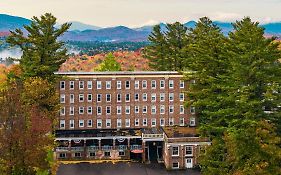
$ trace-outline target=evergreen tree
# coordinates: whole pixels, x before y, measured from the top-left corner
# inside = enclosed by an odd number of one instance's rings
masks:
[[[114,55],[111,53],[107,54],[107,55],[105,59],[99,66],[95,71],[121,71],[121,66],[115,59]]]
[[[33,77],[38,76],[44,78],[52,77],[53,72],[57,71],[62,63],[64,63],[67,58],[67,50],[63,47],[65,43],[56,40],[65,33],[69,28],[71,24],[64,23],[59,29],[55,28],[56,19],[51,13],[47,13],[41,16],[41,18],[33,17],[32,21],[30,26],[23,26],[28,33],[26,38],[24,32],[20,29],[16,29],[15,31],[11,31],[11,35],[7,38],[7,42],[14,46],[19,46],[23,52],[22,58],[20,60],[20,64],[22,68],[24,73],[24,77]]]

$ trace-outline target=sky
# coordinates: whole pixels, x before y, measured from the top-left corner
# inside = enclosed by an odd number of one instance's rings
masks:
[[[147,25],[153,25],[161,22],[170,23],[178,21],[183,23],[192,20],[197,20],[201,17],[206,16],[210,17],[214,21],[232,22],[240,19],[245,16],[249,16],[253,19],[262,23],[277,22],[281,22],[281,0],[0,0],[0,13],[24,17],[29,19],[33,16],[39,16],[47,12],[50,12],[58,18],[58,22],[60,23],[72,21],[77,21],[101,27],[107,27],[121,25],[132,27],[137,27]]]

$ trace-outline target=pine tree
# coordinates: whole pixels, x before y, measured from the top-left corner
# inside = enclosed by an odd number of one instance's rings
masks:
[[[121,66],[115,59],[114,55],[111,53],[107,54],[107,55],[105,59],[98,67],[95,71],[121,71]]]
[[[21,29],[16,29],[15,31],[11,31],[11,35],[7,38],[7,42],[14,46],[19,46],[23,52],[22,58],[20,60],[20,64],[22,68],[24,73],[24,77],[33,77],[38,76],[44,78],[52,77],[53,72],[57,71],[62,63],[64,63],[67,58],[67,52],[63,42],[57,41],[59,37],[63,35],[69,28],[71,24],[65,23],[59,29],[55,28],[56,19],[51,13],[47,13],[39,18],[35,17],[34,16],[30,25],[31,26],[24,26],[25,30],[28,32],[27,37]]]

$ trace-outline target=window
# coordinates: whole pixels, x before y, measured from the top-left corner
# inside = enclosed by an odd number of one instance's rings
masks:
[[[87,108],[87,112],[88,114],[92,114],[92,106],[88,106]]]
[[[139,94],[137,92],[135,95],[135,101],[139,101]]]
[[[92,123],[93,124],[91,119],[90,119],[88,120],[87,121],[87,127],[92,127]]]
[[[160,101],[165,101],[165,93],[160,93]]]
[[[174,80],[169,80],[169,87],[170,89],[174,88]]]
[[[111,89],[111,81],[106,81],[106,89]]]
[[[179,167],[179,163],[177,162],[173,162],[172,167],[174,169],[178,169]]]
[[[125,156],[125,152],[123,151],[119,151],[119,156]]]
[[[121,85],[122,85],[121,81],[117,81],[117,89],[121,89]]]
[[[101,106],[97,106],[97,115],[101,115],[102,113],[102,107]]]
[[[59,158],[60,158],[63,159],[61,158],[66,158],[66,153],[59,153]]]
[[[79,114],[84,114],[84,107],[79,107]]]
[[[84,127],[84,120],[79,120],[79,126],[80,128]]]
[[[184,81],[182,80],[180,80],[180,88],[184,88]]]
[[[97,89],[102,89],[102,85],[101,81],[97,81]]]
[[[180,93],[179,97],[180,95],[180,101],[184,101],[184,93]]]
[[[105,151],[104,154],[105,157],[110,157],[111,155],[109,151]]]
[[[69,125],[70,129],[73,129],[74,127],[74,120],[69,120]]]
[[[174,93],[169,93],[169,101],[173,101],[174,99]]]
[[[142,89],[147,89],[147,82],[148,81],[144,80],[142,82]]]
[[[106,102],[111,102],[111,94],[106,94]]]
[[[117,126],[119,129],[122,125],[122,120],[121,119],[117,119]]]
[[[130,89],[130,81],[126,81],[125,87],[126,89]]]
[[[84,89],[84,81],[79,81],[79,89]]]
[[[152,89],[156,89],[156,82],[157,81],[153,80],[151,82],[151,87]]]
[[[145,92],[143,95],[143,101],[147,101],[147,94]]]
[[[60,103],[65,103],[65,94],[61,94],[60,97]]]
[[[174,107],[175,106],[171,105],[169,107],[169,113],[174,113]]]
[[[151,114],[156,114],[156,107],[157,106],[153,105],[151,107]]]
[[[164,89],[165,87],[165,80],[160,80],[160,89]]]
[[[186,148],[185,152],[186,150],[185,155],[188,156],[192,156],[193,154],[193,150],[192,146],[186,146]]]
[[[79,102],[84,102],[84,94],[79,94]]]
[[[160,118],[160,126],[165,126],[165,119],[164,118]]]
[[[60,115],[63,116],[65,115],[65,107],[62,107],[60,110]]]
[[[147,106],[143,106],[143,113],[147,113]]]
[[[65,90],[65,81],[60,81],[60,88],[61,90]]]
[[[89,155],[91,157],[95,157],[96,156],[95,152],[90,152]]]
[[[154,127],[156,126],[156,120],[157,119],[153,118],[151,120],[151,126]]]
[[[191,118],[190,119],[190,126],[195,126],[196,124],[195,118],[193,117]]]
[[[106,115],[110,115],[111,113],[111,106],[106,106]]]
[[[79,158],[81,157],[81,153],[79,152],[75,152],[74,157]]]
[[[106,127],[109,128],[111,127],[111,119],[106,119]]]
[[[102,120],[101,119],[97,119],[97,128],[102,128]]]
[[[139,126],[139,119],[135,119],[135,126]]]
[[[125,119],[125,127],[130,127],[130,119]]]
[[[160,105],[160,114],[165,114],[165,106],[164,105]]]
[[[173,146],[172,149],[172,156],[179,156],[179,147],[177,146]]]
[[[154,102],[156,101],[156,95],[157,94],[153,93],[151,95],[151,101]]]
[[[75,107],[71,106],[69,111],[69,115],[74,115],[74,108]]]
[[[139,81],[135,81],[135,89],[139,89]]]
[[[147,118],[143,118],[143,126],[147,126]]]
[[[121,94],[117,94],[117,102],[121,102]]]
[[[74,103],[74,94],[70,94],[70,103]]]
[[[179,124],[180,126],[184,126],[184,118],[182,116],[180,119],[180,123]]]
[[[102,94],[97,94],[97,102],[101,102],[102,98]]]
[[[92,89],[92,81],[87,81],[87,87],[88,89]]]
[[[74,90],[74,81],[70,81],[70,82],[69,86],[70,90]]]
[[[60,129],[65,129],[65,120],[60,120]]]
[[[139,106],[135,106],[135,113],[139,113]]]
[[[130,102],[130,94],[126,94],[125,98],[126,102]]]
[[[169,118],[169,126],[174,126],[174,118]]]
[[[130,106],[125,106],[125,112],[126,114],[130,114]]]
[[[190,107],[190,112],[191,114],[195,114],[195,107],[193,106]]]
[[[121,114],[122,112],[122,106],[117,106],[117,114]]]
[[[184,114],[184,105],[180,105],[180,114]]]
[[[88,102],[92,102],[92,94],[88,94],[87,97]]]

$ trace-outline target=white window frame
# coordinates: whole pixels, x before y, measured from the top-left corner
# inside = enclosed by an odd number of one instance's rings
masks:
[[[79,81],[79,89],[82,90],[84,89],[84,81]]]
[[[106,94],[106,102],[111,102],[111,94]],[[109,101],[108,99],[109,96]]]
[[[135,126],[139,126],[139,118],[135,118]]]
[[[144,80],[142,82],[142,89],[147,89],[147,82],[148,81]]]
[[[122,81],[117,81],[117,85],[116,83],[117,89],[122,89]]]
[[[152,93],[151,96],[151,102],[156,102],[156,93]]]
[[[88,102],[92,102],[93,97],[92,94],[87,94],[87,100]],[[90,96],[90,100],[89,98]]]
[[[65,84],[66,86],[65,82],[66,81],[60,81],[60,90],[65,90]]]
[[[179,96],[181,102],[184,101],[184,93],[180,93]]]
[[[71,129],[75,128],[75,121],[73,120],[69,120],[69,128]]]
[[[179,124],[180,126],[184,126],[185,124],[185,123],[184,119],[185,121],[184,117],[180,117],[179,120]]]
[[[130,94],[126,94],[125,96],[125,100],[126,102],[130,102]],[[128,99],[126,98],[129,97]]]
[[[93,86],[92,83],[93,85],[92,81],[87,81],[87,89],[91,90]]]
[[[69,81],[69,88],[70,90],[74,90],[75,86],[75,81]]]
[[[151,114],[156,114],[157,112],[156,106],[154,105],[152,105],[151,108]]]
[[[97,85],[96,89],[97,88],[98,89],[102,89],[102,82],[100,81],[96,81]]]
[[[157,123],[156,118],[152,118],[151,121],[151,127],[156,127],[157,125]]]
[[[147,108],[148,110],[147,106],[143,106],[142,111],[143,114],[146,114],[147,112]]]
[[[97,102],[102,102],[102,94],[97,94]],[[100,98],[99,99],[99,97],[100,97]]]
[[[165,93],[160,93],[160,101],[165,101]]]
[[[185,146],[185,156],[193,156],[193,146],[189,145]],[[191,154],[188,154],[187,151],[191,151]],[[189,149],[190,148],[192,149]]]
[[[87,127],[93,127],[93,123],[92,119],[88,119],[90,120],[87,120]]]
[[[60,116],[65,116],[65,107],[61,107],[60,110]]]
[[[135,113],[139,113],[139,106],[135,106]]]
[[[74,106],[70,106],[69,109],[69,115],[73,116],[75,113],[75,111]]]
[[[180,114],[184,114],[184,105],[180,105]]]
[[[60,120],[60,129],[65,129],[65,120]]]
[[[96,124],[97,128],[102,128],[102,119],[97,119],[97,126]]]
[[[122,106],[117,106],[116,108],[118,108],[116,110],[118,111],[116,112],[118,115],[122,114]]]
[[[102,115],[102,106],[97,106],[97,115]],[[100,107],[100,111],[99,113],[99,109]]]
[[[160,114],[165,114],[165,105],[160,105]]]
[[[139,81],[137,81],[139,80],[135,81],[135,89],[139,89]]]
[[[106,115],[111,115],[111,106],[106,106]],[[109,112],[108,113],[108,111],[109,111]]]
[[[93,110],[92,106],[88,106],[87,109],[87,114],[92,114]]]
[[[190,112],[191,114],[195,114],[196,112],[196,110],[194,106],[190,106]]]
[[[121,128],[122,126],[122,119],[118,119],[116,120],[117,124],[116,122],[117,125],[117,128]]]
[[[164,89],[165,87],[165,80],[160,80],[160,89]],[[162,85],[163,85],[163,86],[162,87]]]
[[[190,117],[190,120],[189,125],[192,126],[196,126],[196,121],[195,117]]]
[[[184,88],[184,84],[185,85],[183,80],[180,80],[180,88]]]
[[[156,89],[157,85],[156,84],[156,80],[151,80],[151,89]]]
[[[66,100],[65,99],[65,94],[60,94],[60,103],[64,104]]]
[[[111,89],[111,81],[106,81],[106,89]]]
[[[169,80],[169,89],[173,89],[174,87],[174,80]]]
[[[139,93],[135,93],[134,97],[135,95],[135,101],[139,101]],[[136,97],[137,97],[137,98],[136,99]]]
[[[75,95],[74,94],[70,94],[70,102],[72,105],[75,101],[74,98],[75,100]]]
[[[169,126],[174,126],[174,118],[169,118]]]
[[[142,101],[147,101],[147,93],[143,93],[142,96]]]
[[[84,114],[84,108],[85,107],[81,106],[79,108],[79,113],[80,115]]]
[[[131,81],[127,80],[125,82],[125,89],[130,89],[130,82]],[[126,86],[129,85],[128,87]],[[128,84],[127,85],[127,83],[128,83]]]
[[[179,149],[180,151],[179,146],[172,146],[171,148],[172,154],[171,152],[172,156],[172,157],[177,156],[179,156]],[[177,153],[176,155],[174,151],[178,152]],[[177,151],[173,149],[176,148],[177,150]]]
[[[165,126],[165,118],[160,118],[160,126]]]
[[[173,162],[172,165],[172,169],[179,169],[179,162]],[[177,163],[177,167],[174,167],[174,163]]]
[[[143,118],[143,126],[147,126],[148,124],[147,118]]]
[[[79,102],[84,102],[84,94],[79,94]]]
[[[111,119],[106,119],[106,128],[111,128]],[[108,124],[109,124],[109,125],[108,126]]]
[[[117,102],[122,102],[122,94],[117,94]],[[118,96],[120,96],[120,100],[119,101]]]
[[[125,119],[125,126],[126,128],[130,127],[130,119]]]
[[[79,123],[79,128],[84,128],[84,120],[81,120],[80,118]]]
[[[125,106],[125,114],[130,114],[130,106]]]
[[[170,114],[174,113],[174,105],[169,105],[169,112]]]
[[[169,101],[174,101],[174,93],[169,93]]]

